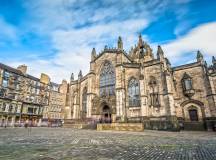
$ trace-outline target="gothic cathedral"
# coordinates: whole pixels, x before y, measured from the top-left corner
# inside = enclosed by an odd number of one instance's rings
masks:
[[[126,53],[123,48],[123,43],[120,36],[118,40],[117,48],[111,48],[105,47],[103,51],[97,54],[95,49],[93,48],[91,55],[90,70],[88,74],[83,76],[81,70],[76,81],[72,73],[69,86],[68,107],[70,109],[67,115],[67,119],[76,120],[91,120],[107,122],[136,122],[143,123],[145,128],[149,129],[166,130],[175,130],[181,128],[199,130],[205,129],[210,130],[216,126],[216,61],[214,57],[212,59],[212,65],[208,66],[204,60],[202,53],[199,50],[197,53],[196,62],[179,66],[172,67],[161,47],[159,45],[155,57],[149,44],[143,41],[140,34],[137,45],[131,48],[130,52]]]

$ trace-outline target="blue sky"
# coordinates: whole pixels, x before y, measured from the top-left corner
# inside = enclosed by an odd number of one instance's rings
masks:
[[[172,65],[174,66],[195,61],[196,51],[201,50],[206,59],[210,64],[211,56],[216,55],[216,0],[117,0],[27,0],[0,0],[0,61],[14,67],[23,64],[29,65],[28,72],[33,75],[39,77],[41,72],[48,74],[54,82],[61,82],[62,79],[69,79],[71,72],[74,72],[76,77],[81,68],[85,75],[89,70],[90,53],[94,46],[98,54],[106,44],[111,47],[116,47],[117,37],[121,35],[124,43],[124,48],[127,52],[137,41],[139,33],[142,34],[144,41],[148,42],[152,47],[155,54],[157,45],[161,45],[164,50],[165,54],[170,60]]]

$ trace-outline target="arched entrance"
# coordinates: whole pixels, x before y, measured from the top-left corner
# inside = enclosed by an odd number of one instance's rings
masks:
[[[112,118],[111,111],[110,107],[108,105],[104,105],[102,109],[102,122],[105,123],[111,123],[112,119],[110,118]]]

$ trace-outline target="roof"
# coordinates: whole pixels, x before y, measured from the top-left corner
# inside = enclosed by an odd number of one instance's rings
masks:
[[[37,81],[40,81],[40,79],[28,74],[25,75],[25,76],[30,79]]]
[[[24,74],[19,70],[6,65],[2,63],[0,63],[0,68],[1,68],[9,72],[10,72],[23,76],[36,81],[40,81],[40,79],[28,74]]]
[[[100,54],[98,55],[97,56],[94,60],[94,61],[100,57],[104,54],[107,53],[123,53],[126,58],[130,61],[132,61],[130,57],[128,55],[124,50],[120,50],[116,48],[105,48],[102,52],[98,53]]]
[[[13,68],[4,64],[0,63],[0,68],[1,68],[9,72],[15,73],[20,75],[24,75],[20,70]]]

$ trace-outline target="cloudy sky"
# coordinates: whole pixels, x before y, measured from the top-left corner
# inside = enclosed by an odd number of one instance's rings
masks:
[[[94,46],[98,54],[106,45],[112,47],[116,46],[118,36],[122,36],[124,44],[124,48],[127,52],[131,46],[137,43],[138,35],[142,34],[144,41],[150,43],[155,54],[156,52],[156,46],[161,45],[165,52],[165,54],[170,60],[172,65],[174,66],[195,61],[196,51],[199,50],[204,54],[206,60],[211,63],[211,56],[216,55],[216,0],[118,0],[0,0],[0,62],[15,67],[21,64],[26,64],[28,67],[28,73],[38,77],[42,71],[49,75],[54,82],[61,82],[62,79],[69,79],[71,72],[74,72],[76,78],[80,69],[86,74],[89,70],[89,64],[91,51]]]

